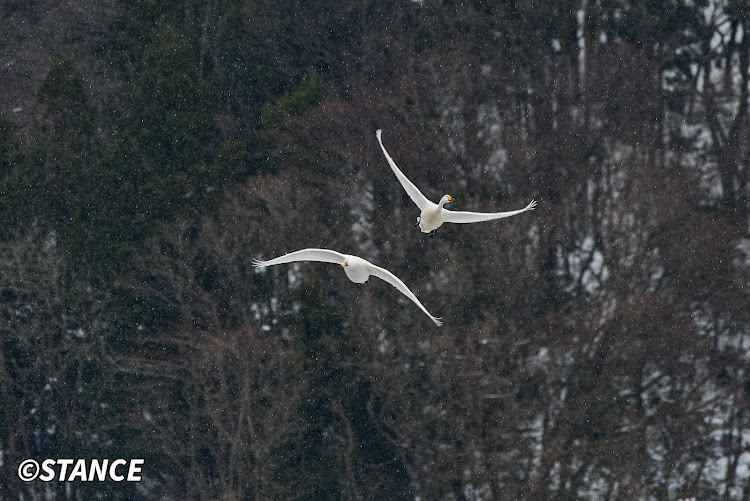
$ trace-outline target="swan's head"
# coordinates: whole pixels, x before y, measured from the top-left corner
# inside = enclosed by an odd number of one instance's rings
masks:
[[[441,200],[440,205],[441,206],[445,205],[447,203],[452,202],[452,196],[446,194],[446,195],[443,196]]]

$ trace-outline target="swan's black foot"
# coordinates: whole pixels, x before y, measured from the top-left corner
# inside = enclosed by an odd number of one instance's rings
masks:
[[[420,229],[421,217],[417,217],[416,219],[416,223],[415,227]]]

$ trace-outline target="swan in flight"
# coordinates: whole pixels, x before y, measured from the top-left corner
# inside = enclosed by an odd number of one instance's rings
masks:
[[[437,205],[426,198],[414,184],[402,173],[384,147],[381,136],[383,130],[377,129],[376,135],[382,150],[392,170],[409,196],[421,211],[421,215],[417,218],[417,224],[423,233],[429,233],[437,229],[444,223],[473,223],[509,217],[532,210],[536,207],[536,201],[532,200],[524,209],[506,212],[484,213],[457,211],[452,211],[444,208],[445,204],[452,201],[452,197],[445,194]]]
[[[442,319],[430,314],[418,299],[402,281],[388,270],[376,266],[364,259],[355,256],[339,253],[331,250],[323,249],[309,248],[287,254],[267,261],[253,259],[253,264],[256,268],[300,261],[310,261],[334,263],[343,266],[345,273],[352,282],[362,284],[366,282],[371,274],[389,283],[417,305],[438,326],[442,326]]]

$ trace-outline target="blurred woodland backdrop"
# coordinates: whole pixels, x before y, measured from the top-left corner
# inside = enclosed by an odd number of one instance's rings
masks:
[[[3,0],[0,4],[0,499],[180,499],[662,500],[673,494],[708,499],[750,500],[750,9],[744,0],[422,0],[306,1],[232,0]],[[474,225],[446,225],[431,239],[413,227],[418,212],[388,167],[374,136],[378,127],[394,160],[431,200],[453,194],[455,210],[517,210],[536,197],[538,210],[509,219]],[[440,329],[394,289],[377,279],[360,288],[335,266],[305,262],[256,272],[250,263],[306,247],[323,247],[360,255],[398,274],[445,325]],[[15,472],[22,459],[145,457],[142,483],[20,483]]]

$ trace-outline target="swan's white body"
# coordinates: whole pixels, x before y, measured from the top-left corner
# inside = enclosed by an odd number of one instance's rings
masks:
[[[366,260],[355,256],[339,253],[332,250],[309,248],[294,252],[267,261],[253,260],[254,267],[261,267],[300,261],[310,261],[334,263],[342,266],[348,278],[355,283],[364,283],[373,275],[389,283],[417,305],[438,326],[442,325],[441,319],[432,315],[403,282],[389,271],[374,265]]]
[[[443,196],[438,204],[433,203],[424,196],[420,191],[403,173],[395,163],[385,148],[381,139],[382,131],[377,129],[376,135],[384,155],[394,173],[409,196],[421,211],[421,215],[416,219],[422,232],[429,233],[437,229],[444,223],[474,223],[509,217],[532,210],[536,207],[536,201],[532,200],[524,209],[506,212],[484,213],[457,211],[451,211],[444,208],[445,203],[452,201],[452,197],[448,195]]]

